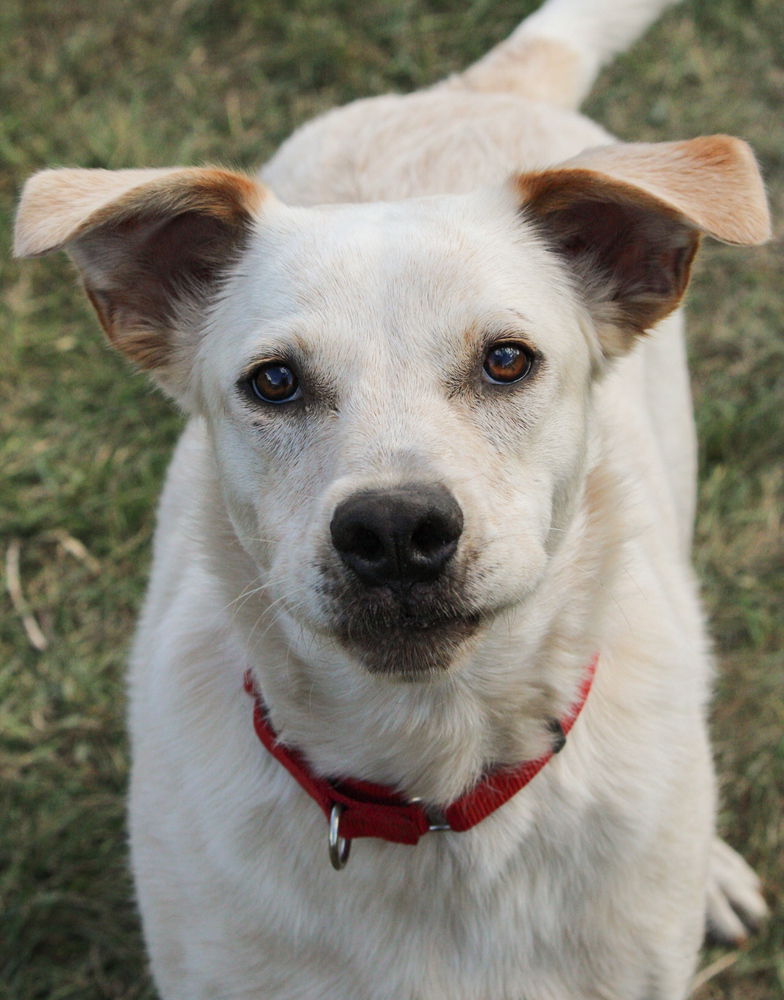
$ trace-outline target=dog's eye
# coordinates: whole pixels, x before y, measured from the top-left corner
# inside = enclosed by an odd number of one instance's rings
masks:
[[[487,352],[484,359],[483,369],[485,376],[491,383],[506,384],[519,381],[526,377],[532,369],[534,358],[533,352],[525,345],[515,342],[500,342],[493,345]]]
[[[299,397],[300,393],[299,381],[295,372],[290,366],[278,361],[269,361],[258,367],[251,375],[248,380],[248,384],[255,397],[265,402],[274,403],[284,403]]]

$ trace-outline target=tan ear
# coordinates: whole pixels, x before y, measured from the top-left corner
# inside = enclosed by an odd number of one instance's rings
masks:
[[[528,216],[537,223],[555,250],[567,258],[583,289],[606,356],[618,355],[629,349],[634,339],[676,308],[687,287],[691,266],[702,232],[732,244],[755,245],[770,239],[770,223],[763,183],[753,155],[746,142],[727,136],[719,135],[672,143],[615,145],[589,150],[559,167],[518,177],[516,183]]]
[[[204,305],[223,271],[239,255],[266,192],[254,179],[233,172],[211,168],[177,168],[171,169],[110,171],[69,169],[43,171],[30,179],[23,190],[15,228],[15,255],[34,256],[65,248],[80,269],[85,288],[110,342],[139,366],[152,371],[165,388],[177,396],[193,346],[187,328],[195,310]]]

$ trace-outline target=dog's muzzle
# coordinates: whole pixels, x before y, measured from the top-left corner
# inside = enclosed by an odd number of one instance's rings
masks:
[[[337,505],[330,526],[331,542],[344,571],[336,578],[333,574],[332,596],[337,609],[336,632],[341,642],[353,652],[371,672],[413,679],[448,667],[466,639],[476,632],[482,616],[465,602],[463,576],[456,555],[463,531],[463,513],[453,494],[442,484],[413,483],[356,492]]]

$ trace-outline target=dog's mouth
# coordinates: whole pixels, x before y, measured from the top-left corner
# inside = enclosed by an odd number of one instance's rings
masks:
[[[342,644],[358,657],[369,672],[409,679],[419,679],[424,675],[443,672],[451,665],[464,643],[478,631],[486,615],[478,611],[465,612],[454,609],[411,608],[402,604],[398,609],[387,608],[381,609],[364,608],[360,613],[344,614],[339,620],[337,634]]]
[[[467,644],[494,615],[494,610],[482,607],[469,597],[466,588],[466,567],[469,561],[465,558],[431,580],[392,580],[375,586],[361,585],[354,575],[336,570],[334,563],[324,561],[320,566],[320,595],[332,624],[326,629],[368,672],[396,679],[417,680],[445,673],[465,651]]]

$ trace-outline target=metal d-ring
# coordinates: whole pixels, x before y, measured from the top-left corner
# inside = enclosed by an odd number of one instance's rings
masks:
[[[345,867],[348,861],[351,847],[351,840],[341,836],[339,830],[341,817],[344,811],[344,806],[336,802],[332,807],[330,814],[328,840],[330,861],[334,869],[339,871]]]

